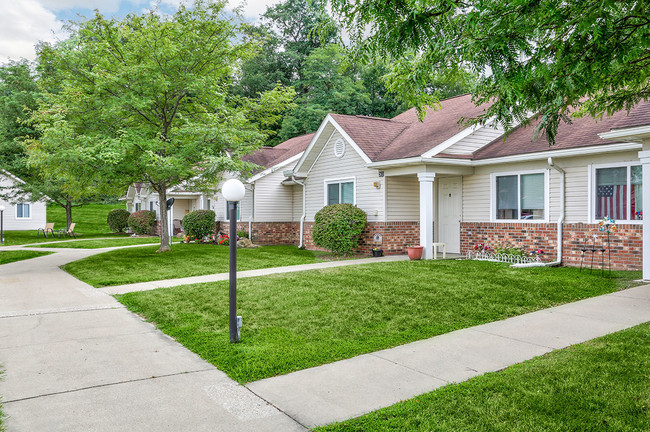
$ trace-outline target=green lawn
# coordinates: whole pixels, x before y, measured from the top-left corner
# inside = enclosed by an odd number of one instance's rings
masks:
[[[30,251],[0,251],[0,265],[18,261],[24,260],[46,255],[50,254],[53,252]]]
[[[468,431],[486,432],[585,431],[650,431],[650,323],[642,325],[536,358],[501,371],[480,376],[459,384],[452,385],[349,421],[315,429],[319,432],[376,432],[387,431],[421,432],[436,431],[445,432]]]
[[[159,247],[144,247],[110,251],[67,264],[63,268],[77,278],[96,287],[108,286],[139,282],[228,272],[229,260],[229,247],[209,244],[194,244],[174,244],[171,252],[159,254],[155,252]],[[310,263],[319,262],[314,252],[306,250],[300,250],[294,246],[265,246],[257,249],[238,249],[238,270],[245,270]]]
[[[446,260],[442,261],[408,261],[370,264],[244,279],[238,281],[238,314],[243,316],[242,341],[238,344],[228,343],[228,282],[210,283],[126,294],[117,298],[129,308],[153,322],[163,331],[240,382],[247,382],[323,364],[473,326],[588,297],[616,291],[640,276],[639,272],[616,273],[617,278],[605,278],[572,268],[539,268],[513,269],[504,264],[487,262]]]
[[[27,247],[40,248],[46,247],[51,248],[76,248],[93,249],[111,247],[148,244],[156,244],[160,243],[160,237],[115,237],[117,238],[90,240],[68,241],[57,243],[29,246]],[[180,239],[173,238],[173,241],[180,241]]]
[[[72,219],[76,224],[75,231],[81,238],[114,237],[124,238],[127,234],[117,234],[111,233],[106,221],[107,216],[109,211],[115,208],[124,208],[123,204],[114,205],[110,204],[88,204],[81,207],[72,208]],[[29,230],[27,231],[5,231],[5,245],[15,245],[55,241],[60,241],[64,238],[49,236],[49,238],[45,238],[41,235],[37,237],[37,230]],[[54,229],[65,229],[66,225],[65,210],[59,206],[51,204],[47,205],[47,222],[55,222]]]

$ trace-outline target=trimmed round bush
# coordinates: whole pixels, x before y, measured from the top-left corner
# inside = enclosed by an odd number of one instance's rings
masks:
[[[127,210],[123,209],[112,209],[108,214],[107,219],[107,223],[111,231],[118,233],[123,232],[128,226],[128,219],[130,214]]]
[[[151,211],[145,210],[133,212],[128,218],[128,224],[132,231],[139,235],[145,235],[150,233],[156,219],[156,213]]]
[[[215,231],[216,224],[214,211],[210,210],[195,210],[185,215],[182,222],[184,232],[187,235],[194,238],[199,239],[212,235]]]
[[[243,230],[240,230],[236,232],[236,233],[239,239],[244,238],[248,239],[249,237],[249,235],[247,231]]]
[[[367,217],[364,211],[357,207],[351,204],[334,204],[322,208],[315,216],[315,222],[312,235],[314,243],[318,246],[328,249],[337,255],[342,255],[351,254],[358,247],[358,243],[362,232],[367,222]]]

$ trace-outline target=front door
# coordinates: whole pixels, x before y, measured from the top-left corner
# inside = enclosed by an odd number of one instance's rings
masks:
[[[462,177],[445,177],[439,179],[438,197],[438,240],[435,242],[442,242],[446,243],[448,252],[453,253],[460,253],[460,224],[462,216]]]

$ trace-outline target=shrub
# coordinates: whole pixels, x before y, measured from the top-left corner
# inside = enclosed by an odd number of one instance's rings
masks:
[[[133,212],[128,218],[128,224],[132,231],[139,235],[144,235],[149,234],[155,222],[156,218],[156,213],[151,211],[145,210]]]
[[[195,210],[185,215],[182,222],[184,232],[189,236],[198,239],[202,239],[207,236],[214,234],[216,224],[215,221],[215,213],[211,210]]]
[[[108,214],[107,219],[107,223],[109,227],[112,231],[117,233],[122,232],[128,227],[128,219],[130,214],[127,210],[123,209],[112,209]]]
[[[315,222],[313,230],[313,240],[316,245],[328,249],[337,255],[350,254],[357,248],[360,236],[367,222],[367,217],[364,211],[351,204],[334,204],[322,208],[315,216]]]
[[[244,238],[249,238],[248,232],[243,230],[240,230],[236,232],[237,236],[239,239]]]

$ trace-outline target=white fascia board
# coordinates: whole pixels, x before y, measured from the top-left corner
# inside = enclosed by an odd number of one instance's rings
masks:
[[[466,137],[470,135],[482,126],[478,125],[474,125],[463,130],[457,134],[437,145],[433,148],[421,155],[424,158],[430,158],[437,154],[442,152]]]
[[[557,150],[551,150],[533,153],[500,157],[480,160],[472,160],[448,158],[432,158],[416,157],[383,161],[371,163],[366,165],[369,168],[379,169],[383,168],[422,164],[456,165],[457,166],[480,166],[505,163],[531,161],[532,160],[542,160],[546,159],[550,156],[555,157],[568,157],[613,152],[636,150],[641,149],[642,145],[639,143],[622,143],[620,144],[602,145],[578,148]]]
[[[629,141],[636,140],[641,140],[644,138],[650,138],[650,125],[646,125],[644,126],[621,129],[617,129],[602,133],[597,135],[602,139],[624,139]]]
[[[25,182],[19,178],[5,170],[0,170],[0,174],[21,184],[24,184]]]
[[[319,127],[319,128],[312,139],[300,158],[294,168],[294,172],[298,173],[304,163],[306,158],[312,150],[316,143],[326,126],[332,119],[329,113]]]
[[[361,149],[347,133],[335,120],[328,115],[332,124],[358,153],[366,164],[372,163],[370,159]]]
[[[631,150],[639,150],[642,146],[638,143],[623,143],[621,144],[602,145],[578,148],[557,150],[551,150],[526,154],[509,156],[480,160],[472,161],[472,166],[480,166],[501,163],[518,162],[534,160],[542,160],[551,157],[567,157],[580,156],[603,153]]]
[[[304,152],[300,152],[300,153],[293,156],[265,170],[255,175],[246,181],[249,183],[253,183],[258,180],[264,177],[277,171],[281,168],[285,167],[289,164],[301,158]]]

